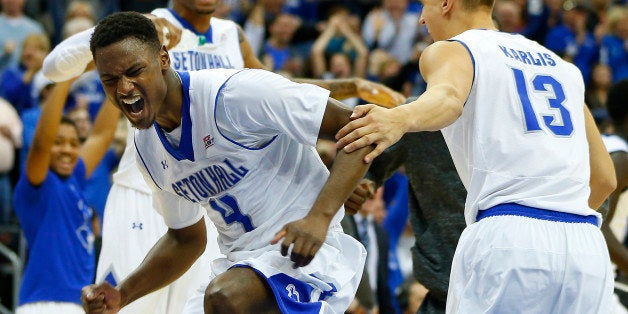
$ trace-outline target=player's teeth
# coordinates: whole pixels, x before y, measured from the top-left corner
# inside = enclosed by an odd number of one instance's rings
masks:
[[[122,103],[123,102],[126,104],[132,104],[136,102],[140,99],[140,96],[136,96],[128,99],[122,99]]]

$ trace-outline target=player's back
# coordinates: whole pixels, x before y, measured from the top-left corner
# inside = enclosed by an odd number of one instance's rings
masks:
[[[516,203],[533,207],[589,215],[595,213],[588,207],[589,185],[589,159],[584,118],[584,85],[581,74],[576,67],[540,45],[521,36],[488,30],[470,30],[451,39],[462,43],[471,54],[474,67],[474,81],[462,115],[455,123],[442,130],[461,178],[468,191],[466,217],[468,223],[475,221],[476,211],[504,203]]]

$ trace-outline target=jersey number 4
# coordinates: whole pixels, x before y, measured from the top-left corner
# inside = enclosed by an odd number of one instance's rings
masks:
[[[212,208],[220,213],[224,220],[226,224],[231,224],[236,222],[241,224],[247,233],[255,229],[253,225],[249,216],[243,214],[240,210],[236,199],[230,195],[227,194],[215,200],[210,200],[210,204]]]
[[[534,88],[533,92],[549,94],[546,98],[548,106],[553,109],[558,110],[558,117],[554,115],[542,115],[543,121],[546,127],[556,136],[568,136],[572,134],[573,130],[573,126],[570,113],[563,105],[566,98],[562,85],[552,77],[547,75],[536,75],[531,81]],[[531,132],[542,131],[535,111],[530,100],[526,79],[522,70],[513,68],[514,76],[517,89],[523,110],[525,126],[527,132]]]

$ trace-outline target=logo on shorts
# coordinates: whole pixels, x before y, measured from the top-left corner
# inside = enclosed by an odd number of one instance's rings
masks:
[[[293,284],[290,284],[286,286],[286,290],[288,291],[288,296],[289,298],[296,299],[297,302],[301,302],[300,301],[299,293],[296,288]]]
[[[136,229],[143,230],[143,223],[141,222],[138,223],[134,222],[132,224],[132,229]]]
[[[164,170],[168,168],[168,165],[166,160],[162,160],[161,163],[162,167]]]
[[[205,149],[207,149],[215,144],[214,139],[209,133],[208,135],[203,138],[203,141],[205,145]]]

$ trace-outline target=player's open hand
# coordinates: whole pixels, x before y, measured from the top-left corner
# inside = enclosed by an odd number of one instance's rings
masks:
[[[366,80],[361,78],[356,78],[355,82],[359,98],[364,99],[365,101],[389,108],[392,108],[404,103],[406,98],[400,93],[395,91],[384,85]]]
[[[121,307],[121,296],[120,292],[108,283],[104,282],[100,284],[87,286],[82,289],[81,301],[82,301],[84,310],[88,314],[101,314],[99,313],[108,314],[117,313]]]
[[[312,260],[317,252],[323,244],[325,240],[328,227],[330,221],[323,217],[313,214],[309,214],[304,218],[287,224],[275,235],[270,244],[275,244],[282,240],[281,247],[281,254],[287,257],[289,250],[291,244],[292,248],[290,255],[290,259],[294,262],[294,268],[307,266]]]
[[[362,179],[353,191],[345,203],[344,202],[345,213],[353,215],[358,212],[366,201],[374,196],[376,190],[376,186],[374,182],[368,179]]]
[[[335,147],[342,148],[348,153],[369,145],[375,144],[376,146],[374,150],[365,156],[364,161],[369,163],[386,149],[398,141],[408,128],[405,122],[405,116],[397,111],[395,111],[400,108],[387,109],[371,104],[364,105],[356,106],[351,117],[353,120],[341,129],[336,135],[337,142]]]

